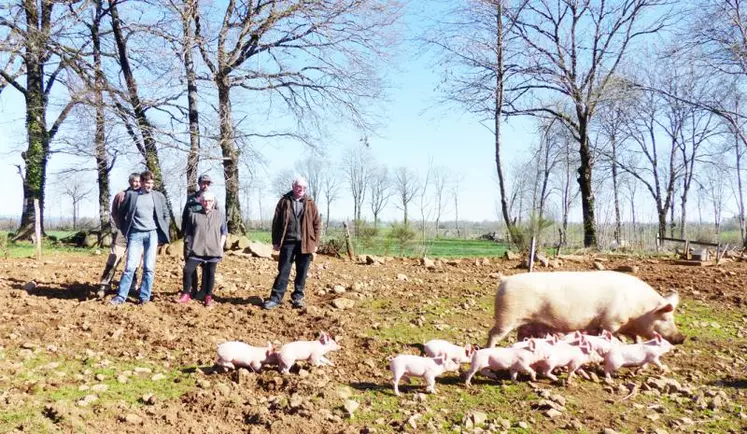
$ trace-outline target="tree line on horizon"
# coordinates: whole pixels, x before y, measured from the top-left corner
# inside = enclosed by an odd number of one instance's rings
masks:
[[[444,107],[457,107],[477,117],[493,133],[499,201],[497,208],[513,243],[541,230],[549,217],[560,221],[562,242],[572,207],[581,203],[585,247],[598,246],[599,212],[614,214],[615,240],[620,243],[624,212],[635,222],[641,194],[655,205],[659,235],[687,234],[688,201],[698,200],[698,212],[710,207],[717,229],[726,203],[734,200],[743,244],[746,240],[741,160],[747,147],[742,101],[747,70],[746,7],[730,0],[681,2],[658,0],[461,0],[441,4],[445,11],[412,34],[405,33],[408,9],[398,0],[346,0],[340,1],[278,0],[214,3],[197,0],[85,0],[66,2],[50,0],[14,0],[0,8],[0,92],[17,92],[23,95],[27,141],[18,170],[23,179],[24,205],[16,240],[31,237],[35,223],[33,199],[45,206],[48,161],[58,152],[89,160],[95,168],[100,228],[110,227],[111,172],[118,159],[133,158],[155,175],[157,187],[166,194],[174,231],[178,235],[172,196],[196,184],[199,164],[218,164],[222,170],[228,228],[234,234],[245,233],[243,208],[249,208],[264,144],[291,139],[313,148],[323,141],[329,121],[359,131],[363,139],[348,150],[334,168],[324,158],[312,157],[295,164],[309,180],[311,193],[325,198],[327,215],[344,182],[353,200],[356,221],[370,208],[375,223],[390,200],[402,211],[405,225],[415,212],[425,234],[425,221],[439,221],[448,201],[458,218],[459,175],[433,166],[421,175],[406,167],[392,169],[373,161],[367,138],[377,130],[376,104],[383,101],[386,69],[401,60],[394,54],[404,41],[417,39],[442,76],[437,92]],[[500,131],[510,116],[536,119],[536,141],[530,145],[504,142]],[[524,150],[526,161],[509,169],[503,155],[507,147]],[[263,120],[277,116],[284,121],[268,127]]]

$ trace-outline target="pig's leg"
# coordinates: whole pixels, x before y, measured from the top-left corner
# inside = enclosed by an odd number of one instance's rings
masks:
[[[395,374],[393,382],[394,390],[396,396],[400,396],[400,393],[398,388],[399,378],[397,375],[398,374]]]
[[[295,362],[295,360],[287,360],[280,358],[279,361],[279,368],[281,373],[285,374],[289,373],[291,368]]]
[[[471,384],[471,380],[474,375],[479,369],[477,365],[478,364],[473,364],[470,369],[466,374],[465,381],[465,386],[470,388]]]
[[[259,372],[262,366],[261,362],[255,360],[250,363],[249,366],[253,371],[254,372]]]
[[[235,368],[234,364],[229,361],[223,360],[224,359],[220,359],[215,363],[219,366],[229,369],[235,369]]]
[[[505,338],[505,336],[509,333],[514,329],[514,325],[507,325],[499,324],[497,321],[496,323],[489,332],[486,348],[491,348],[496,346],[497,342]]]
[[[493,380],[497,379],[497,375],[492,372],[490,368],[484,368],[480,370],[480,372],[481,374],[486,377]]]
[[[669,368],[661,362],[658,356],[657,356],[651,360],[651,364],[652,362],[660,371],[664,372],[668,372]]]
[[[324,365],[333,366],[334,366],[334,364],[324,356],[322,356],[319,358],[319,362]]]
[[[426,380],[427,384],[427,391],[433,394],[436,394],[435,385],[435,376],[432,374],[428,374],[423,378]]]
[[[553,374],[552,372],[555,367],[556,366],[550,365],[549,364],[543,373],[545,376],[549,378],[553,381],[558,381],[558,377]]]

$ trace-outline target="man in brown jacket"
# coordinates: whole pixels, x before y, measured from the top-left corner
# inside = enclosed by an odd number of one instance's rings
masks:
[[[316,205],[312,199],[306,195],[307,182],[304,178],[298,177],[293,180],[292,190],[281,198],[276,207],[272,227],[272,237],[273,249],[279,252],[278,274],[274,282],[270,297],[263,305],[264,309],[272,309],[278,307],[286,291],[291,267],[294,260],[296,264],[296,274],[293,291],[291,298],[293,308],[302,308],[304,304],[303,299],[306,276],[313,255],[316,251],[321,237],[321,218]]]

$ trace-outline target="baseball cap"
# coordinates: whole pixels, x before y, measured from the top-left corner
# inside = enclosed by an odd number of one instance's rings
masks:
[[[198,179],[198,184],[205,182],[212,183],[212,181],[209,175],[207,174],[202,174]]]

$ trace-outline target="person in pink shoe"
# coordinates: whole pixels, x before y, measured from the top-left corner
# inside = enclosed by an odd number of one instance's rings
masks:
[[[223,255],[223,247],[228,233],[225,219],[222,212],[214,207],[215,197],[212,192],[207,191],[202,193],[200,200],[202,204],[202,210],[190,213],[184,232],[185,236],[185,248],[188,253],[187,259],[183,271],[183,290],[181,296],[177,299],[177,303],[188,303],[191,299],[192,275],[198,265],[203,265],[202,282],[202,290],[205,294],[204,304],[208,307],[213,306],[213,290],[217,266]]]

